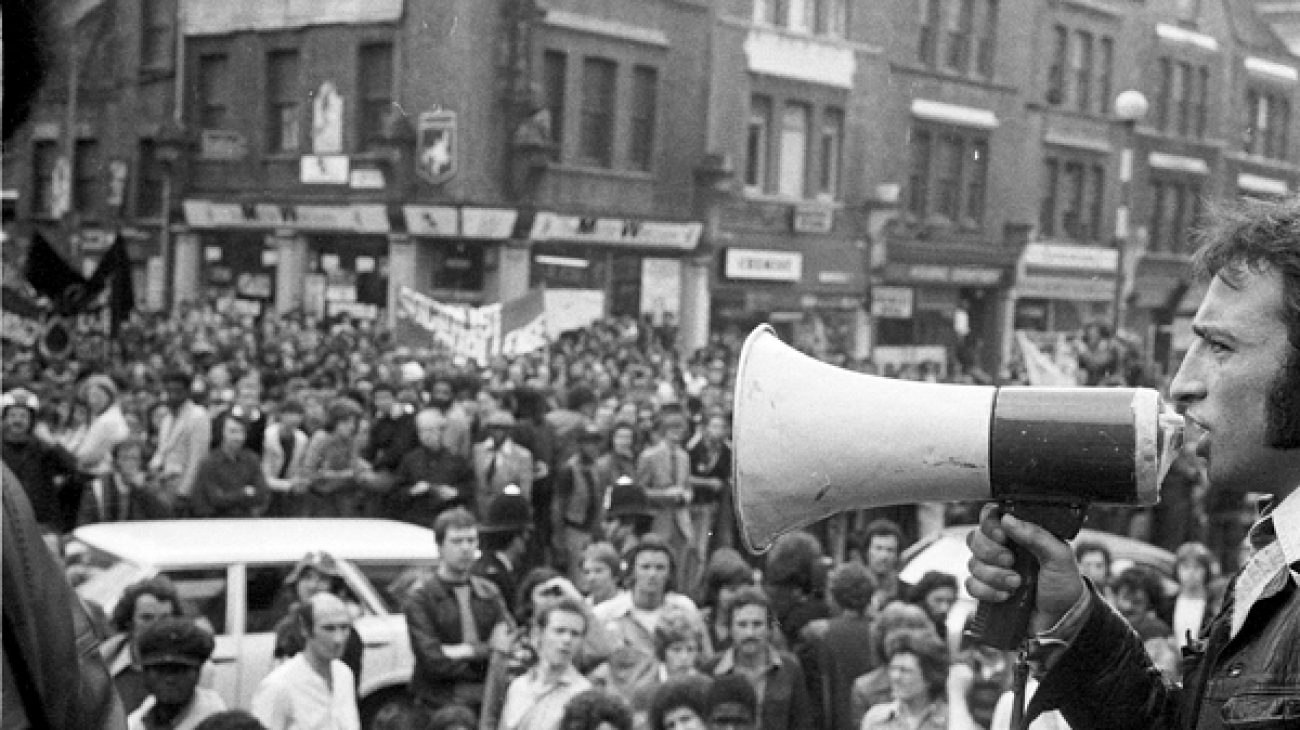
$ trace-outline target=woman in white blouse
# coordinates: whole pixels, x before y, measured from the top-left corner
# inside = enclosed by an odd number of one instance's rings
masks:
[[[118,402],[118,389],[112,379],[105,375],[98,374],[88,377],[81,387],[81,396],[89,407],[91,420],[84,436],[73,451],[81,468],[92,473],[101,474],[111,472],[111,454],[114,447],[130,436],[130,429]]]

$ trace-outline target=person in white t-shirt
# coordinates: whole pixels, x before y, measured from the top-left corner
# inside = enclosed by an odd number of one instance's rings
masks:
[[[305,649],[268,674],[258,686],[252,705],[253,714],[270,730],[360,730],[352,671],[340,660],[353,620],[343,601],[331,593],[318,593],[310,598],[301,612],[302,629],[306,637]]]

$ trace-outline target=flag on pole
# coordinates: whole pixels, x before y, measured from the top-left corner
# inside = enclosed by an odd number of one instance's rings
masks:
[[[128,319],[135,306],[134,286],[129,255],[125,238],[119,233],[87,283],[87,288],[90,297],[97,297],[106,289],[108,290],[107,305],[111,314],[111,335],[116,336],[120,330],[120,325]]]
[[[1076,385],[1075,380],[1060,370],[1052,359],[1038,348],[1023,331],[1017,331],[1015,335],[1030,385],[1037,386],[1063,387]]]
[[[87,292],[87,280],[69,264],[40,233],[35,232],[28,251],[24,272],[27,280],[37,292],[50,299],[57,311],[61,314],[73,313],[84,304]]]

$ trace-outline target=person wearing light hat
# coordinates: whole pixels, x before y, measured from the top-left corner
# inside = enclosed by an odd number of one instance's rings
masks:
[[[128,730],[191,730],[209,716],[226,710],[226,705],[216,691],[197,687],[202,667],[214,651],[215,644],[212,635],[191,618],[166,616],[144,630],[138,646],[145,684],[150,694],[128,718]]]
[[[530,451],[513,440],[510,435],[516,424],[515,417],[508,411],[499,409],[487,414],[482,424],[489,437],[475,445],[473,462],[478,485],[476,496],[478,514],[483,515],[491,501],[509,484],[517,484],[523,496],[531,504],[534,469],[533,458]]]
[[[474,573],[494,583],[500,590],[510,611],[514,612],[517,586],[532,524],[531,508],[517,485],[509,484],[488,506],[484,521],[479,525],[480,543],[482,552],[473,569]]]
[[[113,447],[130,436],[130,430],[118,401],[119,389],[112,379],[105,375],[97,374],[87,378],[81,386],[80,391],[82,397],[89,406],[91,421],[84,437],[73,452],[82,469],[98,474],[109,472],[112,467],[111,452]]]
[[[46,428],[35,423],[40,403],[34,393],[22,388],[16,388],[0,396],[0,431],[2,438],[0,449],[4,461],[18,478],[32,506],[37,522],[43,530],[62,533],[72,529],[80,494],[72,494],[76,489],[77,463],[75,457],[51,438]]]
[[[306,644],[306,638],[301,631],[302,609],[317,593],[330,593],[338,595],[344,592],[344,582],[337,560],[326,551],[310,551],[291,570],[284,580],[287,595],[292,602],[286,610],[286,614],[275,626],[274,632],[276,636],[273,657],[277,662],[291,658],[303,650]],[[364,646],[354,626],[350,631],[341,659],[352,670],[355,680],[361,677]]]

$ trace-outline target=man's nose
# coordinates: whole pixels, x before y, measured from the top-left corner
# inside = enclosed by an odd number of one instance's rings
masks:
[[[1180,412],[1204,397],[1205,391],[1202,369],[1199,343],[1195,343],[1184,358],[1169,386],[1170,398]]]

